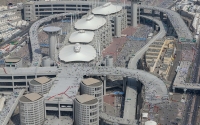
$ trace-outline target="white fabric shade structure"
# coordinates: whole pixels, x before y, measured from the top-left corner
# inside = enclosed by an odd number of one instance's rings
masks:
[[[94,59],[95,59],[96,55],[96,50],[90,45],[81,45],[78,43],[74,44],[76,45],[69,45],[64,47],[60,50],[59,55],[60,60],[64,61],[65,62],[72,62],[77,61],[88,62]]]
[[[122,10],[122,6],[116,5],[114,5],[110,2],[107,3],[101,6],[94,8],[92,11],[93,14],[102,15],[109,15],[115,13],[116,13]]]
[[[148,113],[142,113],[142,117],[144,118],[148,118]]]
[[[82,18],[75,23],[75,28],[81,30],[96,30],[103,26],[106,22],[106,19],[102,17],[98,17],[93,15],[89,15],[88,17],[84,18]]]
[[[146,120],[145,125],[156,125],[158,124],[154,121],[147,121]]]
[[[72,43],[88,43],[92,41],[94,37],[94,32],[90,31],[89,31],[79,30],[81,31],[76,31],[71,34],[69,38],[69,41]]]

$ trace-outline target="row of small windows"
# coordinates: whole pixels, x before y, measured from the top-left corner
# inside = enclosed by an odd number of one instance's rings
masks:
[[[101,90],[103,88],[101,87],[97,88],[95,88],[95,91]]]
[[[99,94],[95,94],[95,97],[98,97],[102,95],[101,93]]]
[[[62,4],[58,5],[35,5],[35,7],[62,7],[66,6],[67,7],[77,7],[75,6],[80,7],[88,7],[89,8],[91,6],[87,5],[67,5]],[[27,6],[25,7],[29,7],[31,6]]]
[[[97,118],[93,119],[90,119],[90,122],[96,122],[97,120]]]
[[[97,110],[96,112],[92,112],[91,111],[90,116],[96,115],[97,114]]]
[[[95,104],[94,106],[90,106],[90,109],[93,109],[97,107]]]

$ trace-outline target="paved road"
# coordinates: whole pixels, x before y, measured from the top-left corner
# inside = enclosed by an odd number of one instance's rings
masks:
[[[159,25],[160,29],[159,33],[154,36],[147,44],[138,51],[136,52],[134,57],[130,59],[129,63],[128,64],[128,68],[133,69],[137,69],[137,64],[140,58],[142,58],[142,57],[146,51],[147,51],[149,46],[154,42],[159,39],[164,37],[166,34],[166,30],[167,32],[166,28],[162,22],[153,18],[153,17],[144,16],[140,16],[144,18],[149,19],[155,22]]]
[[[192,122],[187,124],[196,125],[196,123],[198,115],[198,108],[200,101],[199,103],[200,97],[200,95],[196,95],[195,93],[191,95],[187,95],[189,96],[186,98],[190,99],[189,102],[188,101],[189,105],[188,103],[185,114],[185,119],[183,121],[182,125],[185,125],[186,122],[189,121],[190,114],[189,116],[188,113],[191,107],[192,101],[190,101],[191,100],[195,99],[194,109],[192,112],[192,119],[190,121]],[[190,77],[190,81],[195,84],[196,84],[198,76],[198,73],[200,64],[200,60],[199,53],[200,55],[200,50],[199,48],[195,59],[195,61],[196,65],[195,65],[192,77]],[[194,97],[195,95],[195,98]]]
[[[126,94],[124,106],[124,114],[123,118],[134,119],[135,119],[137,102],[137,81],[134,79],[128,78],[126,90]]]

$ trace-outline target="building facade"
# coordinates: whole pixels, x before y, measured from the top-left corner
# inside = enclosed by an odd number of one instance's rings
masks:
[[[97,79],[91,78],[86,78],[88,79],[83,79],[80,85],[81,94],[86,94],[94,96],[98,99],[99,103],[99,110],[102,111],[103,109],[103,85],[101,81]]]
[[[18,57],[13,57],[11,58],[6,58],[5,61],[5,67],[14,67],[15,68],[22,67],[22,59]]]
[[[42,125],[44,121],[44,105],[43,96],[39,94],[35,93],[32,93],[24,95],[20,98],[19,103],[20,119],[20,125]]]
[[[52,85],[52,82],[53,80],[47,77],[38,77],[40,78],[36,78],[30,81],[29,82],[29,89],[31,93],[38,93],[43,95],[44,94],[48,93]]]
[[[98,99],[93,96],[85,94],[81,95],[80,95],[76,97],[74,101],[75,107],[75,125],[99,125],[99,112]]]

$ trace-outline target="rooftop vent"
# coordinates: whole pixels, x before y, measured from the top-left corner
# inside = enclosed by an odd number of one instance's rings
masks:
[[[105,4],[104,3],[103,7],[106,7],[111,5],[111,2],[109,2]]]
[[[85,31],[83,30],[79,30],[78,33],[85,33]]]
[[[89,15],[86,20],[89,21],[95,16],[93,15]]]

